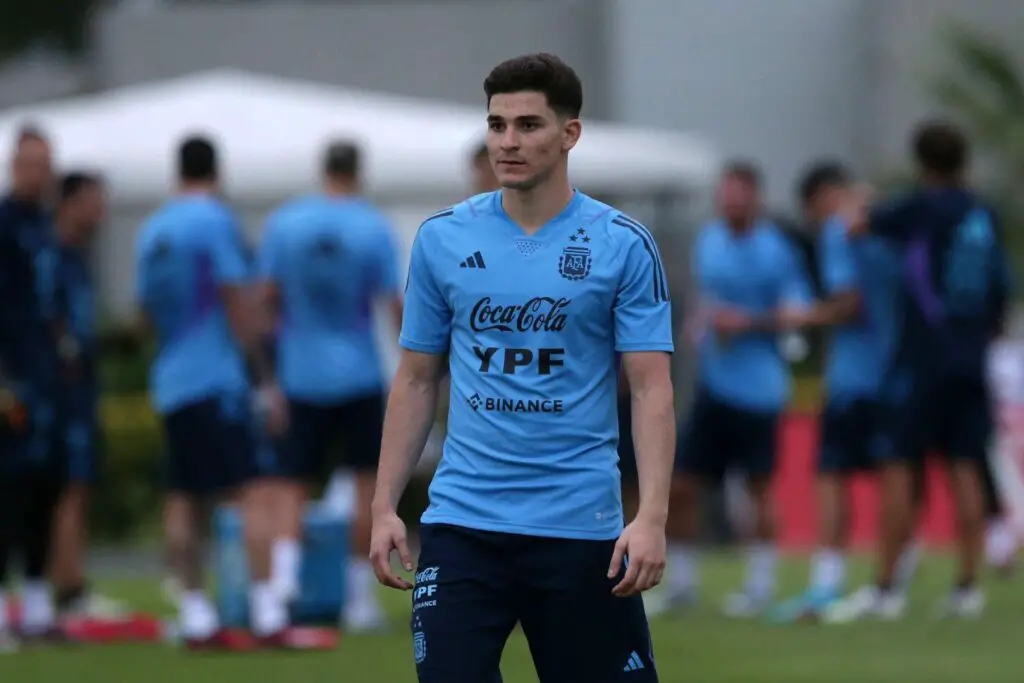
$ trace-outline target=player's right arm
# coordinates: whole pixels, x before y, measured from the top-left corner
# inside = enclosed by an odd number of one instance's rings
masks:
[[[825,297],[789,321],[791,326],[802,327],[828,327],[844,324],[855,320],[862,312],[862,301],[859,278],[852,250],[851,236],[841,218],[834,218],[824,226],[819,242],[821,278]]]
[[[392,550],[398,550],[404,569],[411,571],[412,563],[407,544],[405,526],[396,513],[398,502],[424,449],[435,417],[440,380],[444,373],[445,354],[449,348],[452,313],[431,268],[429,242],[434,232],[422,227],[413,245],[407,283],[400,341],[402,354],[389,396],[384,426],[376,489],[372,505],[373,531],[371,542],[371,559],[378,579],[383,585],[407,590],[413,586],[394,572],[389,561]]]

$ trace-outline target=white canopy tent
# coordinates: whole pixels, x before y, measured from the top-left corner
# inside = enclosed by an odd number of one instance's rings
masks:
[[[216,139],[223,151],[226,188],[233,201],[263,203],[309,189],[316,182],[317,162],[327,140],[342,137],[358,140],[366,149],[368,189],[376,196],[391,199],[405,194],[459,197],[467,185],[466,149],[483,135],[485,109],[342,89],[227,70],[218,70],[164,82],[124,88],[99,95],[11,111],[0,117],[0,141],[9,146],[18,127],[27,121],[38,122],[54,139],[59,165],[92,167],[107,175],[116,204],[151,204],[165,198],[173,184],[174,145],[185,135],[199,131]],[[706,185],[714,160],[702,143],[679,134],[600,123],[587,123],[582,140],[572,155],[572,177],[578,185],[603,191],[649,191],[655,188],[677,190]]]
[[[173,192],[176,146],[185,135],[200,133],[211,137],[220,147],[225,192],[238,211],[251,237],[256,238],[264,216],[278,202],[316,187],[321,156],[329,140],[351,139],[364,149],[367,190],[394,221],[403,263],[421,219],[465,196],[469,183],[469,153],[485,132],[485,106],[473,107],[344,89],[229,70],[215,70],[186,77],[8,111],[0,117],[0,154],[9,154],[19,128],[29,123],[40,126],[53,141],[58,168],[94,170],[104,175],[112,198],[112,215],[98,242],[96,255],[101,297],[110,314],[119,317],[132,312],[132,251],[136,231],[146,215]],[[677,133],[603,123],[585,123],[582,139],[570,157],[573,183],[585,190],[651,203],[653,197],[705,195],[716,171],[716,158],[701,142]],[[4,183],[8,168],[0,169]]]
[[[404,262],[417,227],[424,217],[464,197],[469,185],[469,151],[482,140],[485,129],[485,106],[472,107],[355,91],[228,70],[216,70],[169,81],[114,90],[101,94],[13,110],[0,114],[0,153],[9,155],[18,129],[29,122],[42,128],[53,142],[59,169],[87,169],[103,174],[112,198],[112,215],[101,235],[96,254],[101,296],[110,313],[120,317],[133,311],[132,256],[135,233],[147,214],[173,192],[175,148],[184,136],[201,132],[219,145],[225,190],[253,238],[266,213],[278,202],[316,187],[321,156],[327,142],[343,138],[358,142],[364,150],[367,191],[393,219]],[[585,121],[583,137],[571,156],[571,178],[584,191],[612,195],[617,202],[651,205],[666,198],[705,196],[717,170],[717,158],[701,142],[677,133]],[[392,367],[397,358],[392,344],[383,344],[385,360]],[[650,220],[628,204],[636,219]],[[0,180],[6,182],[7,167],[0,169]]]

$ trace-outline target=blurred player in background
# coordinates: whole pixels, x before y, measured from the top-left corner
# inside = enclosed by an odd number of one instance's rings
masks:
[[[157,336],[158,352],[150,376],[151,401],[163,422],[168,452],[164,525],[168,552],[183,589],[179,602],[182,637],[189,648],[233,646],[204,590],[201,532],[204,504],[240,491],[252,582],[252,622],[257,635],[270,637],[286,626],[286,610],[269,586],[269,511],[265,488],[260,480],[254,443],[247,355],[267,411],[269,429],[283,430],[287,412],[273,383],[272,361],[259,350],[261,317],[250,293],[251,275],[242,228],[220,197],[217,155],[212,142],[199,136],[184,140],[178,151],[179,193],[147,219],[136,242],[136,276],[140,308]]]
[[[373,309],[378,301],[385,300],[396,331],[401,326],[402,307],[393,232],[386,217],[361,195],[361,151],[352,143],[340,142],[330,145],[324,159],[322,193],[288,203],[269,218],[259,255],[264,302],[278,326],[277,346],[279,381],[289,401],[290,428],[282,458],[283,474],[291,480],[287,502],[281,514],[282,534],[274,544],[274,583],[279,593],[289,599],[297,595],[302,512],[310,482],[331,472],[330,447],[342,443],[346,464],[355,470],[355,505],[351,558],[348,569],[344,620],[347,630],[362,631],[384,626],[384,614],[377,601],[373,571],[368,561],[370,533],[370,503],[374,490],[387,388],[374,331]]]
[[[51,269],[38,269],[38,262],[49,250],[52,243],[52,220],[45,207],[53,188],[51,145],[40,131],[27,127],[18,133],[11,169],[12,187],[0,203],[0,410],[3,418],[0,422],[0,650],[15,648],[12,625],[7,621],[7,602],[5,593],[12,555],[19,554],[23,566],[21,635],[32,639],[52,634],[54,623],[54,607],[46,572],[49,559],[51,523],[63,481],[61,464],[53,461],[52,439],[54,431],[58,353],[44,312],[52,307],[56,289]]]
[[[614,209],[573,190],[567,176],[568,154],[579,138],[582,86],[574,71],[555,56],[540,54],[511,59],[494,68],[483,85],[488,99],[488,150],[503,190],[477,196],[426,220],[413,245],[401,341],[403,352],[389,401],[374,510],[373,559],[378,578],[389,587],[410,590],[415,584],[393,572],[389,556],[397,549],[406,572],[413,570],[404,525],[395,508],[422,451],[434,413],[446,354],[450,354],[452,396],[448,435],[420,529],[421,549],[413,596],[413,647],[420,682],[493,681],[507,639],[518,622],[526,635],[540,681],[657,681],[652,648],[640,593],[659,582],[664,565],[664,530],[674,433],[669,354],[672,350],[671,311],[661,260],[649,231]],[[637,516],[623,529],[620,482],[616,469],[616,395],[620,353],[632,392],[641,496]]]
[[[1002,329],[1009,298],[1009,273],[1000,228],[994,212],[965,184],[971,150],[965,137],[954,125],[939,121],[923,123],[913,134],[912,149],[919,173],[917,189],[867,211],[864,196],[854,199],[846,213],[853,235],[867,230],[898,242],[906,267],[906,315],[893,369],[887,380],[885,409],[893,415],[883,470],[882,540],[879,573],[871,600],[865,600],[855,614],[897,615],[903,611],[902,599],[895,589],[895,573],[902,544],[911,527],[911,462],[932,446],[947,457],[959,528],[959,575],[941,611],[948,616],[975,617],[981,613],[986,601],[977,580],[984,544],[984,493],[982,478],[993,428],[992,397],[985,370],[991,344]]]
[[[491,164],[486,143],[484,142],[479,145],[474,151],[471,161],[472,175],[473,179],[472,186],[474,195],[498,190],[500,187],[497,177]]]
[[[720,217],[701,229],[693,253],[693,271],[700,298],[696,315],[710,328],[700,336],[697,397],[680,435],[669,534],[669,601],[682,606],[695,599],[698,569],[694,547],[700,530],[700,496],[709,481],[720,481],[730,470],[744,474],[757,515],[744,590],[728,597],[723,609],[731,616],[748,616],[762,611],[773,598],[776,572],[775,530],[769,488],[775,466],[778,419],[789,399],[789,369],[777,343],[777,331],[785,314],[810,306],[811,293],[804,267],[787,238],[761,215],[761,176],[758,169],[745,161],[726,165],[718,191]]]
[[[106,213],[106,199],[101,179],[86,172],[70,172],[61,179],[55,221],[56,239],[49,265],[56,271],[53,277],[58,284],[58,293],[53,310],[49,311],[63,366],[59,382],[58,423],[55,445],[58,460],[65,464],[67,480],[55,518],[51,571],[58,612],[114,616],[121,611],[121,606],[105,597],[88,592],[85,573],[85,552],[88,514],[88,493],[97,476],[99,387],[96,318],[97,313],[90,263],[90,251],[93,239]]]
[[[883,380],[891,362],[898,334],[902,280],[897,252],[881,238],[852,239],[838,213],[847,194],[851,175],[839,164],[824,161],[811,167],[800,182],[799,195],[806,215],[818,235],[818,262],[823,292],[822,301],[808,311],[802,326],[827,328],[831,335],[825,375],[827,400],[821,417],[817,491],[821,547],[812,560],[810,585],[804,596],[780,605],[775,616],[783,620],[821,613],[843,596],[846,585],[846,549],[851,518],[848,487],[850,475],[873,470],[882,434],[882,411],[878,402]],[[917,544],[910,544],[904,553],[897,583],[904,592],[917,564]]]

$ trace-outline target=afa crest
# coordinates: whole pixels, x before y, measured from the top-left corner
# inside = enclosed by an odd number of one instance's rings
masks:
[[[418,630],[413,636],[414,661],[417,665],[425,661],[427,654],[427,646],[425,634]]]
[[[566,246],[559,258],[559,272],[565,279],[573,281],[580,281],[587,277],[590,273],[592,262],[590,249],[583,247]]]

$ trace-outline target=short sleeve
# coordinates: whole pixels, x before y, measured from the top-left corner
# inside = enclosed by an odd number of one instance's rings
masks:
[[[267,281],[278,281],[282,279],[283,261],[282,237],[283,231],[280,227],[280,216],[276,214],[269,218],[264,228],[264,232],[258,248],[257,259],[257,270],[260,278]]]
[[[210,241],[210,254],[212,259],[214,274],[217,283],[223,285],[237,285],[245,283],[249,276],[249,270],[245,244],[241,229],[235,219],[229,215],[225,216],[209,229]]]
[[[820,239],[820,254],[819,258],[821,281],[826,294],[833,295],[857,289],[859,285],[857,272],[850,239],[846,232],[844,224],[837,220],[832,220],[825,226]]]
[[[793,244],[780,235],[777,240],[779,255],[779,272],[781,278],[778,291],[779,305],[788,306],[804,306],[809,304],[814,300],[813,291],[808,275],[806,264],[797,251]]]
[[[615,331],[615,348],[617,352],[673,351],[671,304],[663,265],[654,240],[647,230],[638,224],[634,228],[630,226],[637,238],[631,240],[626,255],[619,287],[615,298],[613,312]]]
[[[386,224],[382,224],[375,243],[376,270],[377,276],[376,286],[379,294],[387,296],[398,296],[400,290],[394,234],[390,226]]]
[[[431,267],[427,233],[421,228],[413,244],[406,287],[400,343],[402,348],[416,352],[437,354],[446,352],[449,348],[452,323],[452,313],[434,276]]]

